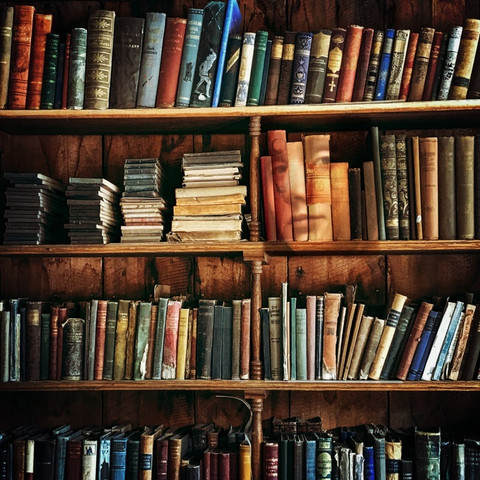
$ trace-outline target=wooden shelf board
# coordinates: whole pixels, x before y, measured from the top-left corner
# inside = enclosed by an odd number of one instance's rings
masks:
[[[379,102],[333,104],[216,108],[126,109],[91,110],[0,110],[0,130],[14,134],[98,134],[209,133],[248,132],[248,118],[255,116],[262,116],[262,130],[277,128],[284,128],[290,131],[307,131],[356,130],[367,129],[372,125],[378,125],[382,128],[432,128],[437,127],[452,128],[452,114],[455,114],[455,128],[480,126],[480,100],[458,100],[454,101],[410,102]]]

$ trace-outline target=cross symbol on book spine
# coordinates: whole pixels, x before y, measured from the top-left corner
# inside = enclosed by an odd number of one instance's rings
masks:
[[[330,92],[334,92],[333,91],[336,85],[335,80],[336,79],[332,78],[330,84],[329,82]]]

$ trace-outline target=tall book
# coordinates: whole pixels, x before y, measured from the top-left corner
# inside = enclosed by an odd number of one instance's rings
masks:
[[[154,352],[156,331],[157,327],[158,315],[158,304],[154,301],[151,308],[151,317],[148,338],[148,349],[146,359],[146,368],[145,379],[152,379],[153,363],[153,358]],[[191,333],[189,330],[189,336]]]
[[[443,32],[435,31],[433,40],[428,68],[422,99],[426,101],[432,100],[433,89],[436,73],[443,37]]]
[[[260,105],[260,99],[263,82],[263,75],[266,58],[268,39],[268,32],[264,31],[258,31],[255,36],[255,43],[248,92],[246,105],[251,106]]]
[[[324,320],[323,339],[321,340],[323,343],[322,354],[322,373],[321,378],[324,380],[333,380],[337,378],[337,373],[336,366],[337,362],[336,353],[337,329],[342,295],[338,293],[330,293],[326,292],[324,295]]]
[[[83,28],[74,28],[71,33],[70,44],[69,69],[68,77],[67,98],[67,108],[72,109],[82,109],[84,105],[85,75],[86,71],[87,36],[87,30]]]
[[[69,317],[64,324],[64,334],[63,339],[64,343],[63,352],[63,362],[62,379],[70,381],[75,380],[81,380],[83,372],[84,346],[84,319],[80,318]]]
[[[438,216],[438,142],[437,137],[425,137],[419,139],[420,167],[420,181],[421,195],[423,238],[427,240],[437,240],[439,235]]]
[[[368,161],[363,163],[363,173],[365,197],[366,226],[367,234],[367,240],[378,240],[378,223],[377,208],[375,188],[375,184],[374,165],[373,161]]]
[[[283,380],[282,359],[282,338],[281,317],[280,313],[281,307],[281,301],[280,297],[269,297],[268,300],[269,318],[270,344],[271,366],[271,380]]]
[[[107,308],[107,315],[105,339],[105,351],[104,360],[103,379],[108,380],[113,380],[114,360],[115,336],[117,327],[118,305],[118,301],[108,301]]]
[[[374,36],[369,62],[367,73],[365,88],[363,95],[363,101],[373,101],[377,84],[379,70],[382,51],[385,35],[384,31],[376,30]]]
[[[437,98],[439,100],[446,100],[448,99],[453,77],[463,30],[463,26],[454,26],[451,31],[448,42],[444,65]]]
[[[14,7],[1,7],[0,10],[0,109],[5,108],[7,103],[8,88],[10,72],[12,41],[12,32],[14,12]]]
[[[95,354],[94,371],[94,380],[103,380],[103,373],[105,346],[107,312],[108,302],[105,300],[99,300],[98,304],[96,326]]]
[[[293,64],[291,87],[290,88],[290,104],[301,104],[305,103],[305,98],[307,81],[309,70],[309,62],[311,51],[313,34],[309,32],[297,32],[295,42],[295,48]]]
[[[205,379],[211,379],[212,355],[213,338],[214,316],[214,309],[216,301],[207,299],[200,299],[197,320],[197,372],[198,378]]]
[[[282,58],[284,37],[278,35],[273,38],[272,43],[268,71],[265,88],[265,96],[264,105],[275,105],[277,101],[278,90]]]
[[[241,312],[240,335],[240,380],[248,380],[250,375],[251,342],[251,299],[243,299],[241,302]]]
[[[130,301],[121,298],[118,302],[116,327],[115,334],[114,360],[113,363],[113,380],[123,380],[125,372],[125,359],[127,338],[128,320],[128,316]]]
[[[242,300],[234,299],[236,300],[232,300],[232,358],[231,362],[232,366],[232,380],[240,380],[240,366],[241,334],[242,308]]]
[[[467,304],[465,308],[465,314],[459,331],[458,340],[452,360],[451,367],[448,377],[449,380],[458,380],[461,368],[464,358],[471,329],[473,323],[473,319],[476,309],[476,305]]]
[[[380,144],[379,131],[377,126],[373,126],[370,130],[372,149],[372,153],[374,169],[375,191],[377,208],[378,230],[378,240],[386,240],[386,232],[384,208],[384,200],[382,176],[382,161],[380,153]]]
[[[162,365],[164,344],[166,319],[168,304],[168,298],[161,297],[158,301],[158,307],[156,328],[155,337],[153,360],[152,371],[152,379],[158,380],[161,379],[161,369]]]
[[[446,56],[449,39],[449,33],[444,33],[442,37],[437,63],[434,81],[432,91],[432,95],[431,100],[437,100],[439,92],[440,84],[442,79]]]
[[[364,28],[362,38],[359,54],[352,97],[352,101],[357,102],[362,102],[367,78],[368,70],[373,43],[374,29],[370,28]]]
[[[242,48],[240,62],[238,79],[234,106],[246,106],[247,102],[253,61],[256,43],[256,33],[252,32],[244,32],[243,37]]]
[[[455,186],[456,182],[455,173],[455,140],[454,136],[445,136],[443,137],[438,137],[438,166],[439,172],[443,172],[439,175],[438,182],[439,214],[439,239],[446,240],[452,240],[457,238],[456,199],[456,190]]]
[[[455,167],[457,226],[457,238],[463,240],[472,240],[475,236],[474,193],[474,136],[457,135],[455,139]]]
[[[391,61],[391,65],[385,99],[388,100],[398,100],[400,93],[400,89],[404,68],[410,34],[410,30],[402,29],[397,29],[395,32],[395,36],[392,50]]]
[[[175,379],[176,373],[178,338],[178,333],[180,316],[181,302],[174,300],[170,300],[167,307],[167,314],[165,328],[165,335],[163,355],[162,366],[162,379]]]
[[[280,71],[278,83],[278,90],[276,102],[277,105],[285,105],[289,103],[289,97],[292,74],[295,46],[295,32],[288,31],[284,33],[283,42],[282,57],[280,67]]]
[[[331,184],[332,206],[332,222],[333,240],[351,240],[350,217],[349,186],[348,177],[348,170],[349,166],[348,162],[339,162],[337,163],[331,163],[330,168]]]
[[[113,49],[115,18],[115,12],[107,10],[98,10],[89,18],[88,25],[88,37],[85,78],[85,92],[84,107],[87,109],[93,109],[100,110],[109,108],[111,76]]]
[[[324,103],[334,103],[336,99],[342,61],[345,42],[346,30],[342,28],[336,28],[332,30],[330,42],[326,76],[324,89],[323,100]]]
[[[354,240],[362,240],[363,236],[363,214],[361,178],[361,169],[353,167],[348,170],[349,190],[350,212],[350,217],[351,239]]]
[[[219,106],[224,107],[234,106],[237,83],[238,73],[239,72],[242,42],[243,36],[234,34],[229,37],[229,42],[227,46],[227,53],[224,73],[224,77],[222,81],[222,88],[220,93]]]
[[[113,51],[111,76],[110,97],[109,108],[135,108],[136,106],[143,41],[145,19],[141,18],[127,17],[118,17],[115,22],[115,27]]]
[[[61,108],[66,110],[67,106],[68,85],[69,69],[70,60],[71,38],[71,34],[67,33],[65,37],[65,46],[64,65],[62,82],[61,103]]]
[[[375,317],[365,348],[363,357],[361,362],[358,376],[360,380],[365,380],[368,378],[376,353],[385,324],[385,320]]]
[[[306,353],[307,375],[307,380],[315,380],[315,357],[316,335],[316,295],[307,295],[306,300],[306,326],[307,346]]]
[[[322,103],[324,88],[331,34],[331,30],[324,29],[314,33],[313,34],[308,75],[305,96],[305,103],[310,104]]]
[[[415,238],[418,240],[423,240],[423,230],[422,207],[422,199],[420,157],[420,142],[418,136],[413,136],[411,139],[411,148],[413,179],[413,197],[414,201],[415,233]]]
[[[408,97],[408,101],[417,101],[422,100],[428,66],[435,29],[428,27],[423,27],[420,32],[418,42],[412,74],[410,87]]]
[[[40,380],[40,354],[41,326],[42,302],[36,302],[28,301],[26,305],[26,356],[26,380],[29,381]]]
[[[399,237],[402,240],[408,240],[411,238],[410,231],[410,195],[408,181],[407,143],[406,136],[404,135],[395,135],[395,142],[396,163],[397,177],[397,187],[398,209]]]
[[[363,355],[373,322],[374,318],[367,315],[363,315],[361,321],[360,326],[358,331],[357,340],[353,348],[352,354],[352,358],[349,369],[347,373],[347,379],[355,379],[357,378],[361,360]]]
[[[140,108],[148,107],[153,108],[155,104],[163,46],[166,20],[166,14],[157,12],[147,12],[145,16],[145,29],[139,76],[139,80],[137,93],[136,106]]]
[[[359,56],[362,39],[363,27],[356,25],[349,25],[346,30],[344,51],[343,53],[337,92],[336,102],[349,102],[352,100],[355,78]]]
[[[134,353],[133,376],[133,380],[141,380],[145,379],[146,369],[146,363],[148,352],[148,341],[150,329],[152,304],[151,302],[140,302],[138,309],[138,314],[136,328]]]
[[[190,309],[186,308],[181,308],[180,311],[178,326],[177,348],[177,352],[176,369],[175,378],[179,380],[185,380],[185,370],[187,349],[188,335],[189,322],[190,314]]]
[[[138,309],[140,301],[135,300],[130,302],[128,312],[128,322],[126,336],[125,361],[124,379],[130,380],[133,379],[134,353],[135,345],[137,317],[138,315]]]
[[[260,160],[262,187],[264,214],[265,236],[267,241],[274,241],[277,239],[276,228],[275,203],[272,163],[271,156],[262,156]]]
[[[54,33],[47,34],[45,57],[45,61],[43,73],[40,108],[43,109],[54,109],[55,100],[57,75],[57,66],[59,58],[60,36]]]
[[[420,430],[415,427],[415,434],[414,438],[415,442],[415,452],[416,478],[440,478],[440,431],[433,432]]]
[[[410,88],[412,75],[418,43],[419,33],[411,32],[406,53],[404,68],[400,86],[399,94],[398,98],[401,100],[406,100],[408,96]]]
[[[386,95],[389,75],[390,71],[390,67],[392,56],[392,51],[394,42],[395,30],[393,29],[386,29],[385,34],[380,62],[378,71],[376,88],[375,91],[374,100],[384,100]]]

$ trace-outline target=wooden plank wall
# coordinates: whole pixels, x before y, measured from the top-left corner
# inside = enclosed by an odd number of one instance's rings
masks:
[[[171,284],[173,294],[188,293],[197,297],[231,299],[249,295],[250,281],[248,266],[239,258],[173,258],[127,257],[123,258],[1,258],[0,263],[0,291],[3,298],[20,296],[57,300],[77,300],[95,298],[149,298],[155,283]],[[394,291],[399,291],[416,300],[435,293],[444,295],[480,289],[479,255],[446,255],[273,257],[263,270],[263,302],[268,296],[279,295],[281,282],[288,281],[293,294],[317,294],[346,283],[359,283],[358,299],[374,306],[383,306]],[[237,135],[57,136],[53,133],[46,136],[0,136],[0,171],[36,171],[67,181],[70,176],[103,176],[121,185],[123,160],[129,157],[161,156],[168,167],[171,191],[181,183],[180,160],[184,152],[240,148],[248,167],[248,145],[245,131]],[[45,426],[69,421],[77,424],[130,422],[134,424],[161,423],[174,425],[214,420],[222,426],[241,424],[245,417],[244,407],[232,400],[215,398],[213,392],[120,392],[68,392],[12,393],[2,394],[0,402],[3,413],[0,426],[36,421]],[[281,34],[287,30],[306,31],[358,24],[375,28],[410,28],[415,31],[425,25],[447,30],[468,17],[480,18],[480,3],[474,0],[449,1],[337,0],[239,0],[246,32],[266,29],[270,34]],[[323,392],[298,392],[278,391],[269,393],[263,415],[266,428],[272,416],[285,417],[293,415],[308,417],[320,415],[326,428],[370,422],[386,423],[396,427],[465,424],[469,421],[480,394],[400,392],[391,393]],[[185,16],[189,7],[204,7],[206,0],[185,0],[181,2],[150,0],[139,0],[130,2],[71,1],[33,2],[39,11],[54,13],[54,31],[64,33],[75,27],[86,26],[88,17],[97,8],[115,9],[119,16],[136,15],[143,16],[146,11],[164,11],[169,16]],[[365,130],[332,133],[331,146],[332,161],[348,160],[357,167],[368,157]],[[300,138],[298,133],[289,135],[291,140]],[[265,138],[260,143],[265,152]]]

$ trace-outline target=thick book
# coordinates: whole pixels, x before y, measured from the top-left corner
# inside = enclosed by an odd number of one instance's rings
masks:
[[[384,39],[380,60],[374,97],[373,99],[377,101],[385,99],[387,90],[390,67],[392,56],[392,51],[394,42],[395,30],[393,29],[386,29]]]
[[[63,359],[62,380],[81,380],[83,375],[84,343],[84,319],[80,318],[68,317],[63,328],[64,329],[63,340]]]
[[[362,315],[362,319],[360,325],[357,336],[357,341],[356,341],[352,351],[352,357],[348,372],[346,372],[348,379],[357,379],[360,366],[360,363],[364,353],[374,319],[372,316]]]
[[[466,353],[467,344],[473,322],[473,318],[476,310],[476,305],[467,304],[465,308],[465,314],[459,330],[458,339],[457,343],[451,363],[450,371],[448,377],[449,380],[457,380],[459,379],[461,367]]]
[[[336,368],[337,362],[336,351],[337,331],[338,321],[340,310],[342,295],[338,293],[330,293],[326,292],[324,295],[324,324],[323,333],[322,364],[322,373],[321,378],[324,380],[333,380],[337,378],[337,372]]]
[[[237,85],[238,72],[239,72],[242,43],[243,35],[230,35],[227,50],[224,74],[223,76],[219,102],[219,107],[229,107],[234,105]]]
[[[214,322],[214,309],[216,302],[215,300],[201,299],[200,298],[197,321],[197,377],[203,379],[211,379],[212,357],[213,334]]]
[[[115,20],[115,12],[108,10],[98,10],[89,18],[88,25],[88,36],[85,81],[85,90],[84,107],[87,109],[97,109],[95,110],[107,109],[109,105],[113,49]]]
[[[150,329],[152,304],[151,302],[140,302],[138,310],[135,339],[133,373],[133,380],[141,380],[145,379],[146,369],[146,363],[148,351],[148,341]]]
[[[1,7],[0,10],[0,109],[4,109],[7,105],[8,89],[9,82],[12,47],[12,34],[14,11],[14,7]]]
[[[439,237],[438,197],[438,141],[437,137],[424,137],[419,139],[420,173],[421,206],[422,212],[421,216],[423,233],[423,238],[427,240],[437,240]]]
[[[410,224],[410,195],[408,181],[407,139],[405,135],[395,135],[395,144],[397,179],[398,214],[399,234],[399,239],[403,240],[407,240],[411,239]]]
[[[118,300],[117,315],[117,319],[115,333],[115,340],[113,364],[113,380],[123,380],[125,372],[125,359],[127,338],[128,320],[128,316],[130,301],[123,299]]]
[[[472,240],[475,236],[474,194],[474,152],[475,140],[474,136],[458,135],[455,139],[455,182],[457,222],[457,238],[461,240]]]
[[[387,100],[398,100],[400,93],[400,88],[402,80],[404,68],[410,34],[410,30],[406,29],[397,29],[395,32],[394,42],[392,47],[390,71],[388,81],[385,98]]]
[[[265,240],[270,241],[277,241],[275,206],[274,185],[273,178],[272,161],[271,156],[261,156],[260,161],[263,200],[264,218]]]
[[[367,79],[368,70],[373,43],[374,33],[374,29],[370,28],[364,28],[363,31],[358,59],[353,92],[351,101],[358,102],[363,100],[364,93]]]
[[[273,442],[265,441],[262,445],[262,452],[263,458],[262,467],[263,477],[265,480],[276,479],[279,477],[279,446],[278,442],[272,441]]]
[[[355,78],[362,39],[363,27],[356,25],[349,25],[346,30],[344,50],[338,83],[336,102],[349,102],[352,100]]]
[[[404,68],[400,86],[399,94],[398,98],[401,100],[406,100],[408,96],[410,88],[413,69],[418,44],[419,34],[415,32],[411,32],[406,53]]]
[[[136,106],[143,41],[145,19],[141,18],[127,17],[118,17],[115,22],[115,26],[112,65],[109,108],[135,108]]]
[[[456,216],[457,206],[456,198],[455,157],[455,136],[445,136],[443,137],[438,137],[438,167],[440,174],[438,180],[439,216],[439,239],[446,240],[452,240],[457,238],[457,220]]]
[[[165,327],[165,334],[163,354],[162,365],[162,379],[175,379],[176,373],[178,339],[178,331],[180,315],[181,301],[174,300],[170,300],[167,307],[167,313]]]
[[[370,56],[367,72],[365,87],[363,94],[363,101],[372,101],[374,98],[378,77],[379,68],[385,33],[381,30],[375,30]]]
[[[453,26],[450,32],[441,79],[437,97],[438,100],[446,100],[448,99],[456,63],[463,30],[463,26]]]
[[[113,380],[114,361],[115,337],[117,325],[118,307],[118,301],[108,301],[107,308],[107,314],[105,338],[105,349],[103,373],[103,380]]]
[[[415,452],[416,478],[440,478],[440,431],[422,431],[415,427],[415,433],[414,437],[415,443]]]
[[[323,98],[323,103],[334,103],[336,99],[344,48],[345,44],[346,29],[342,28],[333,28],[330,41],[326,75]]]
[[[380,136],[381,162],[381,166],[383,185],[383,198],[384,204],[383,208],[385,221],[386,235],[387,240],[399,240],[399,218],[397,180],[397,169],[396,146],[395,135],[390,134]]]
[[[307,81],[309,70],[309,62],[311,51],[313,34],[309,32],[297,32],[295,39],[295,47],[292,72],[292,78],[290,88],[290,104],[301,104],[305,103],[305,98]]]
[[[433,90],[438,62],[439,61],[440,49],[442,45],[443,36],[443,32],[439,31],[435,31],[433,40],[432,45],[426,78],[424,88],[422,99],[425,101],[432,100]]]
[[[264,105],[275,105],[277,101],[279,83],[283,50],[284,36],[275,36],[272,41],[272,43],[268,73],[266,80],[265,95]]]
[[[422,100],[428,66],[435,29],[428,27],[423,27],[420,32],[417,47],[408,97],[408,101],[418,101]]]
[[[67,108],[72,109],[83,109],[84,103],[85,78],[86,68],[87,40],[87,30],[83,28],[74,28],[72,31],[70,41],[70,50],[67,95]]]
[[[246,105],[251,106],[260,105],[260,97],[263,80],[264,65],[266,60],[266,55],[268,39],[268,32],[264,31],[258,31],[255,36],[255,42],[250,76],[248,90]]]
[[[57,72],[57,68],[59,57],[60,38],[59,34],[49,33],[47,35],[45,55],[41,94],[40,109],[54,109],[56,90]]]
[[[350,215],[349,186],[348,177],[348,170],[349,166],[348,162],[337,162],[330,165],[332,209],[332,222],[333,240],[351,240]]]
[[[317,32],[313,33],[312,43],[306,89],[305,96],[305,103],[310,104],[322,103],[324,88],[331,34],[331,30],[324,29]]]
[[[278,83],[278,90],[276,102],[277,105],[285,105],[289,103],[289,97],[292,74],[295,46],[295,32],[288,31],[284,33],[283,42],[282,57],[280,67],[280,71]]]
[[[245,32],[243,35],[242,47],[240,61],[238,78],[235,99],[234,106],[246,106],[247,102],[253,61],[256,42],[256,33],[252,32]],[[265,38],[263,34],[262,42]]]

